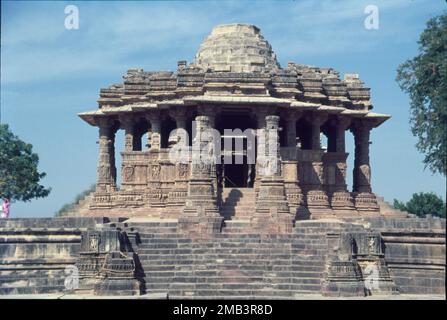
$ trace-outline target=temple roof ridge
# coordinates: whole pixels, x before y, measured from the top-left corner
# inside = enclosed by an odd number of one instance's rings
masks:
[[[280,68],[280,66],[270,44],[262,35],[259,28],[254,25],[242,23],[232,23],[219,25],[213,28],[211,32],[204,40],[200,46],[192,65],[201,67],[205,69],[210,69],[217,72],[266,72]]]

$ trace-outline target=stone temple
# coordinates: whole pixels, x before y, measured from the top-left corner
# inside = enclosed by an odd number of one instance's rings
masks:
[[[270,44],[262,36],[259,28],[245,23],[216,26],[202,43],[192,62],[178,61],[176,72],[130,69],[124,77],[124,82],[101,89],[98,109],[78,114],[82,119],[99,130],[99,153],[96,188],[72,216],[48,219],[13,219],[0,221],[0,294],[68,292],[75,294],[118,295],[136,295],[154,293],[176,298],[298,298],[303,295],[353,296],[404,294],[445,294],[445,219],[416,217],[391,208],[372,192],[369,154],[370,132],[391,117],[372,111],[370,91],[356,74],[345,74],[342,79],[336,70],[288,62],[288,66],[280,66]],[[347,156],[354,158],[352,190],[347,190]],[[118,130],[124,130],[124,150],[117,155],[115,137]],[[353,134],[355,150],[345,150],[345,134]],[[121,175],[117,177],[116,156],[121,157]]]
[[[99,128],[99,156],[97,186],[90,208],[90,215],[116,214],[120,216],[146,216],[180,218],[198,185],[190,160],[179,164],[169,160],[169,152],[179,142],[192,147],[192,122],[218,130],[222,137],[221,147],[228,139],[230,144],[250,144],[242,133],[249,129],[259,130],[275,129],[280,130],[275,144],[279,143],[277,155],[280,170],[273,180],[264,180],[260,173],[266,156],[259,138],[253,146],[254,159],[248,159],[246,150],[226,150],[221,156],[234,161],[221,161],[205,173],[201,173],[201,187],[209,187],[197,200],[201,206],[205,201],[216,215],[228,219],[254,219],[263,211],[277,208],[279,215],[291,218],[354,217],[380,214],[376,196],[372,193],[369,157],[370,131],[388,119],[388,115],[373,113],[370,101],[370,92],[356,74],[347,74],[342,81],[335,70],[291,63],[285,68],[281,68],[271,47],[255,26],[240,24],[217,26],[201,45],[193,63],[179,61],[177,72],[147,72],[140,69],[132,69],[125,75],[123,84],[116,84],[101,90],[98,110],[79,114],[82,119]],[[346,164],[345,133],[351,131],[355,139],[353,192],[348,191],[346,183]],[[121,185],[118,190],[115,163],[115,132],[125,129],[125,149],[121,154]],[[187,139],[173,139],[173,129],[184,129]],[[240,134],[226,135],[224,129],[241,129]],[[327,137],[327,145],[323,150],[320,140],[321,133]],[[267,193],[259,192],[262,188],[275,191],[275,200]],[[142,142],[142,137],[146,132],[149,138]],[[238,155],[243,163],[235,164]]]

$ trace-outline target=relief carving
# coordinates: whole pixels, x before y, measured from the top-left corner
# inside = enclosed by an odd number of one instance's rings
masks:
[[[134,179],[134,167],[130,166],[125,166],[123,169],[123,178],[124,182],[132,182]]]
[[[151,168],[151,173],[153,180],[159,180],[160,176],[160,173],[161,169],[159,165],[152,165]]]
[[[188,164],[180,163],[178,166],[178,170],[179,178],[186,179],[188,176]]]

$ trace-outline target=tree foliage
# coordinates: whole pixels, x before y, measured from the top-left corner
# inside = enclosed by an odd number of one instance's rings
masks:
[[[432,215],[446,218],[446,205],[442,198],[431,192],[427,193],[420,192],[413,194],[412,198],[406,203],[401,202],[395,199],[393,204],[394,208],[414,214],[418,216]]]
[[[435,173],[447,174],[446,162],[447,158],[447,13],[428,20],[426,28],[422,33],[418,42],[419,46],[419,55],[405,62],[398,67],[396,79],[401,89],[410,95],[410,110],[411,114],[410,121],[412,132],[418,139],[416,148],[425,155],[424,162],[425,166]]]
[[[40,198],[48,196],[50,190],[39,184],[40,180],[46,176],[45,172],[38,173],[38,165],[39,159],[37,154],[33,153],[31,144],[27,144],[21,140],[11,132],[6,124],[0,124],[0,198],[7,198],[11,200],[28,201],[34,198]]]

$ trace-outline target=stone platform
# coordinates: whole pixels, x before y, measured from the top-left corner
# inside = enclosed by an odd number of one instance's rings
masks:
[[[445,219],[397,218],[364,218],[359,221],[319,220],[297,221],[291,233],[262,235],[246,232],[248,220],[229,220],[224,222],[221,232],[207,238],[195,239],[179,232],[177,220],[133,218],[129,219],[85,218],[24,219],[0,220],[0,294],[5,297],[30,296],[45,297],[49,294],[69,296],[74,294],[79,298],[119,296],[160,299],[217,299],[221,298],[256,299],[303,299],[348,297],[355,298],[399,299],[409,297],[440,297],[445,295]],[[66,290],[67,267],[76,266],[79,270],[80,285],[78,290]]]

